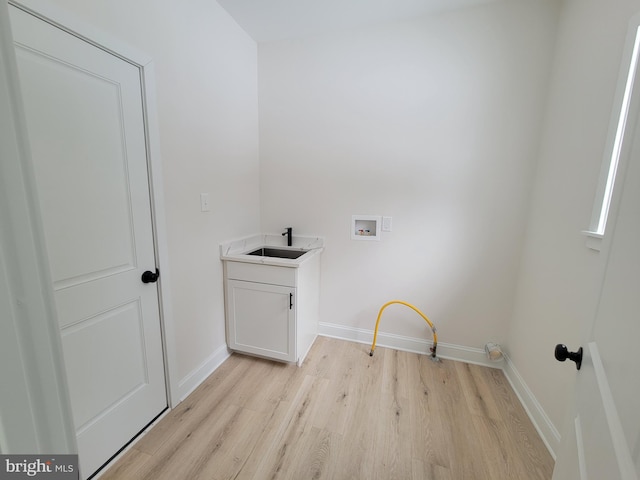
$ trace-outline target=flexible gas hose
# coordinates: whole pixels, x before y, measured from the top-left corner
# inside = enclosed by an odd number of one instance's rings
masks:
[[[432,359],[436,360],[437,338],[437,334],[435,326],[433,324],[418,308],[411,304],[403,301],[397,300],[393,300],[386,303],[380,308],[376,322],[372,346],[371,347],[370,356],[373,356],[374,351],[376,343],[379,324],[383,312],[389,305],[396,304],[401,304],[406,306],[412,309],[422,317],[427,323],[431,328],[433,336],[433,345],[430,349]]]

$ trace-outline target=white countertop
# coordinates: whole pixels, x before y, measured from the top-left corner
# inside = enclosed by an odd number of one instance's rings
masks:
[[[247,237],[227,242],[220,245],[220,259],[226,261],[235,261],[296,268],[311,257],[321,253],[323,249],[324,241],[322,237],[292,236],[292,246],[288,248],[286,236],[276,234],[258,234]],[[303,250],[309,251],[296,259],[291,259],[272,257],[268,257],[246,254],[262,247],[274,247],[296,251]]]

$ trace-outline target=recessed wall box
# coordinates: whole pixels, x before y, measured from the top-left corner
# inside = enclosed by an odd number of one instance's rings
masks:
[[[351,223],[351,240],[374,240],[379,241],[381,236],[381,216],[365,215],[353,215]]]

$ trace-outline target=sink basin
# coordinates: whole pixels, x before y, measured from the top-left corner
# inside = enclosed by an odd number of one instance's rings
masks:
[[[263,247],[248,253],[248,255],[260,256],[281,258],[292,259],[296,259],[305,254],[309,250],[293,250],[283,249],[271,247]]]

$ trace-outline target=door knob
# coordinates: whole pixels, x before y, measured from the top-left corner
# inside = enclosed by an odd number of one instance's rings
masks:
[[[575,362],[577,370],[580,370],[582,361],[583,351],[582,347],[579,348],[577,352],[569,352],[567,347],[563,344],[558,344],[555,348],[555,357],[557,361],[563,362],[568,359]]]
[[[159,271],[156,267],[155,273],[154,273],[150,271],[146,271],[142,274],[141,279],[143,283],[155,283],[159,277]]]

